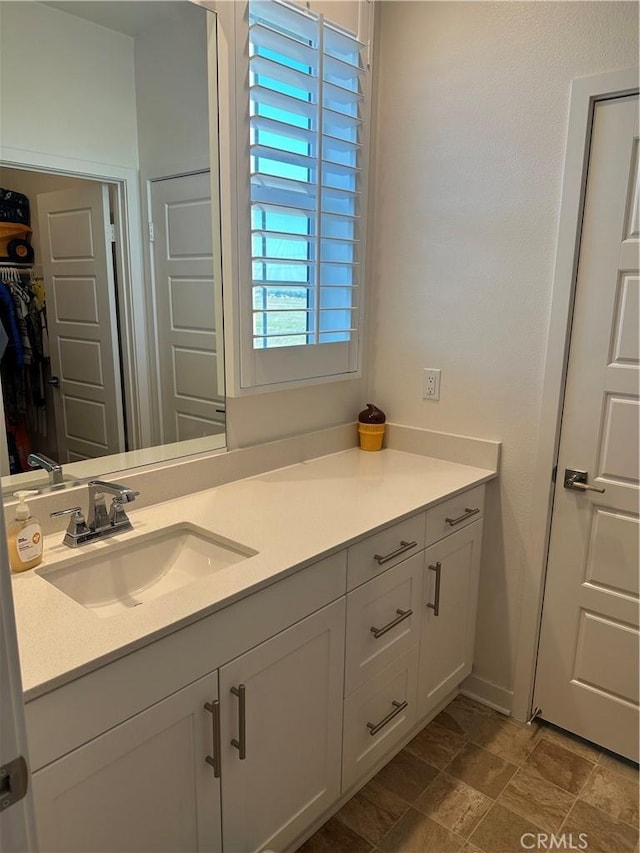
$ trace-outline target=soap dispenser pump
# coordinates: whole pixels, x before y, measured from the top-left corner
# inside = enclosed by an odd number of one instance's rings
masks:
[[[21,572],[37,566],[43,559],[43,543],[42,530],[39,520],[32,515],[30,510],[24,499],[28,496],[37,493],[33,491],[20,491],[15,494],[19,501],[15,511],[15,519],[9,524],[7,533],[10,567],[13,572]]]

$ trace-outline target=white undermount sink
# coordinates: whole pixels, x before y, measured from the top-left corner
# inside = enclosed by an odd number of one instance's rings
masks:
[[[82,555],[78,554],[58,567],[44,568],[35,570],[41,577],[78,603],[104,618],[120,614],[181,588],[255,555],[256,551],[189,524],[179,524],[123,542],[109,542],[108,546]]]

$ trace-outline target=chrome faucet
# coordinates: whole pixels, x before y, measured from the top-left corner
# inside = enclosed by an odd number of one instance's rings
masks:
[[[106,531],[117,525],[119,529],[131,529],[131,524],[123,508],[124,503],[133,502],[140,492],[134,491],[124,485],[98,480],[93,480],[88,482],[89,492],[89,502],[87,522],[89,529],[98,532]],[[105,494],[113,495],[110,511],[107,513],[105,501]]]
[[[140,493],[124,485],[98,480],[93,480],[88,482],[89,492],[89,507],[86,521],[80,507],[75,507],[52,513],[51,518],[71,514],[71,520],[62,542],[70,547],[76,547],[99,538],[105,538],[132,529],[132,525],[124,509],[124,504],[134,501]],[[109,512],[107,512],[105,500],[106,493],[113,496]]]
[[[49,475],[49,485],[61,485],[63,481],[63,475],[62,466],[56,461],[41,453],[29,453],[27,462],[33,468],[40,468],[46,471]]]

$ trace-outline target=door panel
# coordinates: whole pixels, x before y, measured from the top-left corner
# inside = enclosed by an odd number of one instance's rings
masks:
[[[605,509],[596,507],[593,513],[589,546],[586,563],[585,582],[592,586],[610,590],[635,597],[639,595],[640,579],[638,571],[638,543],[640,536],[640,522],[636,516],[612,512]]]
[[[638,100],[637,96],[599,102],[595,107],[560,446],[534,701],[543,718],[634,760],[638,761],[638,569],[639,427],[638,252]],[[564,488],[565,468],[589,471],[588,484],[599,491]]]
[[[84,188],[37,195],[37,202],[48,310],[47,316],[52,375],[58,376],[60,385],[54,389],[58,454],[61,463],[121,452],[125,449],[115,301],[115,287],[111,249],[108,186],[88,182]]]
[[[578,683],[610,694],[631,702],[637,701],[638,689],[637,647],[638,641],[638,629],[624,623],[585,610],[581,614],[573,679]],[[619,665],[615,667],[610,666],[611,656],[619,661]]]
[[[217,290],[219,285],[214,276],[213,239],[209,172],[151,182],[151,199],[154,228],[154,282],[157,324],[157,338],[160,370],[159,385],[163,443],[224,433],[224,391],[222,379],[223,372],[216,323]]]

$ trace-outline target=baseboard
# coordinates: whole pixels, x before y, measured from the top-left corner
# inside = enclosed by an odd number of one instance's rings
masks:
[[[460,688],[460,693],[468,697],[488,706],[505,715],[511,716],[513,699],[513,692],[477,675],[473,674],[466,678]]]

